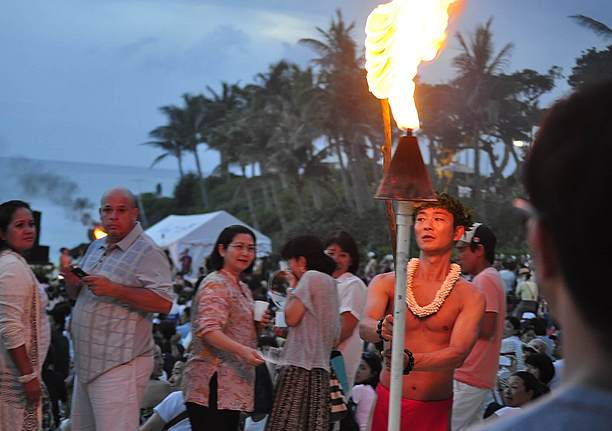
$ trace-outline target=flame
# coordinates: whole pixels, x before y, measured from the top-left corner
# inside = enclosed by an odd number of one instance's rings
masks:
[[[108,234],[103,229],[100,225],[96,225],[93,230],[92,235],[96,240],[102,238],[106,237]]]
[[[458,0],[395,0],[378,6],[369,15],[366,24],[366,61],[367,79],[370,91],[379,99],[388,99],[395,121],[400,129],[419,129],[419,120],[414,98],[415,85],[414,80],[421,62],[434,60],[447,38],[446,30],[449,16],[449,7]]]

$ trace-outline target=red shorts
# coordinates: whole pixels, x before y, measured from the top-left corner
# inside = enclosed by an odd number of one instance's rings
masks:
[[[425,401],[414,400],[402,398],[401,403],[401,415],[400,430],[405,431],[446,431],[450,429],[450,414],[453,402],[452,398],[447,400]],[[388,416],[390,391],[381,384],[377,385],[377,399],[373,414],[371,431],[387,431],[388,425]]]

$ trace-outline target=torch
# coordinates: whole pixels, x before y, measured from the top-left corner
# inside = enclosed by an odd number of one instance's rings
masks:
[[[374,8],[366,22],[366,66],[369,89],[376,97],[382,100],[385,131],[385,143],[382,147],[384,158],[384,175],[374,198],[386,200],[389,224],[396,251],[394,314],[394,328],[392,348],[389,422],[388,431],[399,431],[400,427],[405,329],[407,268],[414,202],[436,201],[436,198],[416,138],[411,131],[419,128],[418,114],[414,100],[415,78],[420,62],[434,60],[445,40],[449,14],[448,9],[456,0],[394,0]],[[395,153],[391,159],[391,129],[388,105],[399,128],[406,132],[400,137]],[[394,219],[392,201],[397,202],[397,213]]]

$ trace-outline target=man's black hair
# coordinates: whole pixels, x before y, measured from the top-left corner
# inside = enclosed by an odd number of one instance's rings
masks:
[[[421,203],[415,206],[413,218],[415,218],[419,211],[428,208],[441,208],[446,210],[453,215],[453,219],[454,227],[463,226],[468,230],[472,223],[472,212],[462,204],[460,200],[444,192],[436,192],[436,196],[437,200],[432,202],[427,202]]]

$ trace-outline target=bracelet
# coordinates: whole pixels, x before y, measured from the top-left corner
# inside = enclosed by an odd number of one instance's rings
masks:
[[[405,348],[404,353],[409,356],[408,357],[408,363],[404,369],[403,370],[403,375],[407,375],[413,370],[414,366],[414,357],[413,353],[409,350]]]
[[[25,384],[30,382],[37,378],[38,376],[36,372],[32,372],[32,373],[24,375],[19,376],[17,379],[20,383]]]
[[[377,333],[380,340],[383,341],[387,341],[382,335],[382,327],[384,319],[385,318],[381,319],[380,319],[377,324],[377,328],[376,333]]]

